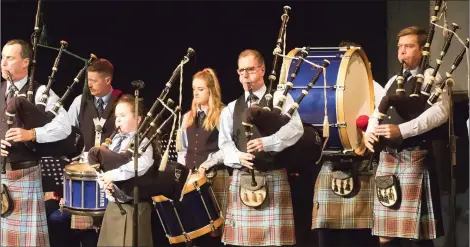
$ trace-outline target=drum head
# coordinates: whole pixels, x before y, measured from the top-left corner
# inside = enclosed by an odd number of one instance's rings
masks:
[[[370,116],[374,109],[374,98],[372,73],[371,72],[369,62],[363,50],[355,48],[347,50],[343,57],[339,68],[337,80],[337,87],[343,86],[345,90],[336,90],[337,95],[336,100],[338,122],[346,122],[346,128],[339,128],[341,141],[345,150],[353,150],[356,155],[363,155],[366,149],[362,133],[356,126],[356,119],[361,115]]]
[[[88,163],[76,163],[74,164],[66,165],[64,170],[67,175],[72,176],[79,176],[96,177],[95,169],[91,167]]]

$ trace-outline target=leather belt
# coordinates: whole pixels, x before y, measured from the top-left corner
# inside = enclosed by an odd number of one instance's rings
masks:
[[[9,163],[9,161],[6,165],[6,169],[9,170],[13,170],[11,171],[25,169],[33,167],[38,165],[40,163],[37,161],[24,161],[22,162],[17,162]]]

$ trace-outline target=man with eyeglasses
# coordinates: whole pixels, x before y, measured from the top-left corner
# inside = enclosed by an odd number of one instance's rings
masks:
[[[251,102],[263,105],[265,100],[264,96],[267,90],[264,82],[265,68],[263,56],[257,50],[245,50],[238,57],[238,68],[239,80],[243,87],[245,93],[236,100],[231,102],[221,113],[219,140],[219,148],[224,152],[224,163],[228,166],[234,168],[229,194],[224,233],[222,240],[225,244],[237,246],[272,246],[291,245],[295,244],[294,220],[291,195],[286,168],[275,167],[261,173],[265,177],[267,194],[264,202],[257,208],[246,206],[240,198],[240,179],[242,175],[249,174],[253,166],[254,153],[261,152],[280,152],[296,143],[303,134],[303,127],[298,113],[293,114],[291,120],[277,132],[272,135],[254,139],[247,142],[244,129],[241,120],[242,113],[248,106],[247,100],[249,95],[248,89],[250,85],[254,95]],[[287,111],[294,102],[289,94],[283,107],[283,113]],[[281,91],[275,91],[272,103],[277,104],[282,93]]]

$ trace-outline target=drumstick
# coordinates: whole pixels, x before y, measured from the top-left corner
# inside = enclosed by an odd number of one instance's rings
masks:
[[[121,215],[125,215],[126,213],[126,212],[119,201],[118,200],[115,196],[113,191],[109,190],[111,194],[115,199],[115,203],[118,207],[120,211]],[[94,170],[98,178],[99,175],[104,173],[99,167],[100,165],[98,164],[94,164],[96,165],[90,165]],[[106,188],[103,186],[104,187],[103,189],[105,192]]]
[[[190,179],[192,173],[192,169],[190,169],[188,173],[188,175],[186,179],[186,181],[182,189],[180,197],[180,203],[183,199],[184,195],[184,193],[183,193],[185,189],[187,184]]]

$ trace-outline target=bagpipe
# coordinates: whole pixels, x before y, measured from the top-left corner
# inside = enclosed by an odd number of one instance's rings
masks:
[[[173,73],[162,92],[147,113],[143,121],[139,124],[135,135],[138,135],[138,143],[134,143],[134,137],[129,141],[126,147],[118,153],[112,151],[108,148],[112,143],[112,139],[119,129],[116,129],[108,139],[99,147],[94,147],[89,150],[88,155],[88,162],[92,165],[99,164],[101,169],[105,172],[119,167],[132,161],[136,149],[138,158],[149,148],[152,143],[156,143],[162,136],[165,130],[170,124],[173,118],[173,124],[171,133],[169,138],[172,138],[177,116],[181,110],[181,103],[172,109],[174,103],[172,99],[167,98],[169,92],[175,80],[181,72],[182,67],[194,54],[194,50],[190,47],[183,59]],[[151,196],[162,195],[174,200],[179,199],[183,188],[190,173],[189,169],[183,165],[168,159],[168,145],[164,154],[154,155],[154,163],[148,171],[138,179],[137,186],[146,189],[139,192],[139,197],[144,200],[148,200]],[[134,181],[131,179],[124,181],[115,181],[115,183],[125,195],[131,195],[134,188]],[[161,111],[155,116],[153,115],[156,109],[159,105],[163,105]],[[167,110],[171,114],[161,122]]]
[[[59,62],[65,48],[69,44],[61,40],[61,46],[53,66],[52,71],[45,89],[40,100],[37,104],[31,102],[27,99],[27,95],[19,94],[8,103],[6,111],[7,116],[15,118],[18,125],[25,129],[31,129],[41,127],[49,123],[56,117],[64,102],[70,94],[73,89],[74,85],[80,81],[88,67],[96,58],[95,54],[91,54],[89,59],[85,63],[84,67],[78,72],[72,83],[67,89],[63,96],[58,100],[52,109],[46,110],[47,102],[54,77],[58,69]],[[34,150],[38,157],[49,157],[47,156],[72,158],[81,154],[84,146],[82,135],[78,127],[72,126],[72,131],[65,139],[54,142],[44,143],[28,143],[28,146]]]
[[[273,107],[272,101],[273,97],[271,93],[272,84],[276,79],[277,60],[280,55],[283,41],[281,37],[285,34],[286,24],[289,18],[288,13],[291,7],[285,6],[283,15],[281,19],[283,20],[274,52],[274,61],[273,68],[269,77],[269,83],[268,90],[265,95],[265,100],[260,102],[260,104],[253,104],[244,111],[242,117],[242,123],[245,128],[245,136],[252,138],[257,138],[272,135],[289,122],[292,116],[298,108],[301,101],[306,94],[308,89],[299,97],[289,110],[287,114],[283,114],[282,110],[289,91],[293,86],[293,82],[307,53],[306,47],[304,48],[299,57],[297,57],[298,62],[289,78],[284,91],[281,96],[277,104]],[[300,139],[293,145],[280,152],[256,152],[253,162],[256,170],[267,170],[278,169],[284,167],[291,171],[301,171],[317,161],[321,154],[321,146],[322,141],[318,133],[316,128],[308,124],[303,123],[304,133]],[[309,84],[309,89],[312,88],[322,72],[321,68]],[[324,67],[328,66],[329,63],[325,62]]]
[[[440,84],[431,95],[431,91],[434,85],[438,71],[441,66],[442,60],[449,48],[455,31],[459,28],[457,24],[452,23],[452,29],[443,46],[439,57],[436,61],[437,65],[428,81],[424,83],[425,80],[424,75],[425,70],[429,67],[429,58],[430,50],[435,30],[435,26],[438,19],[437,15],[439,12],[442,2],[441,0],[436,0],[434,10],[424,48],[423,48],[421,60],[418,69],[417,75],[409,79],[407,83],[413,86],[410,96],[406,94],[404,86],[405,80],[403,76],[403,62],[401,62],[401,69],[396,78],[397,87],[396,94],[384,96],[373,115],[377,120],[380,125],[387,116],[387,111],[391,108],[395,108],[396,112],[404,121],[408,121],[417,117],[433,105],[437,101],[446,85],[446,79]],[[452,72],[458,66],[467,48],[465,48],[457,57],[452,67]],[[375,150],[376,154],[383,146],[383,136],[375,146],[379,150]],[[466,46],[468,48],[468,40]]]

